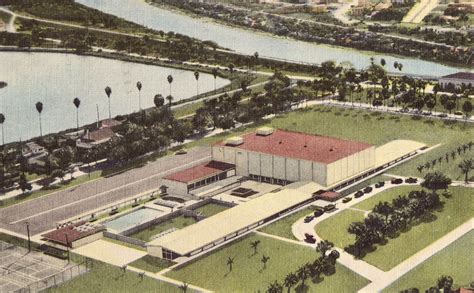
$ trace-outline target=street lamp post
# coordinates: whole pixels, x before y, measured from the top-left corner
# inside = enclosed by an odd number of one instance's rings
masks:
[[[27,232],[28,242],[28,251],[31,252],[31,245],[30,234],[29,223],[27,220],[26,225]]]

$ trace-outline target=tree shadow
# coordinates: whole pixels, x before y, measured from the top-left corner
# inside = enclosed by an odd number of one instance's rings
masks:
[[[302,284],[299,284],[299,285],[295,287],[295,292],[298,293],[305,293],[309,292],[309,285],[308,287],[305,283],[303,287]]]

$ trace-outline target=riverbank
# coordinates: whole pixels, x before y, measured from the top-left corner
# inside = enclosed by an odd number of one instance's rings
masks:
[[[469,70],[472,66],[459,62],[454,62],[439,57],[448,56],[448,46],[443,44],[433,44],[420,40],[397,39],[393,36],[386,35],[373,37],[374,35],[370,33],[365,33],[367,36],[363,38],[365,43],[371,41],[370,38],[379,39],[385,39],[385,41],[380,40],[374,43],[382,43],[376,46],[382,46],[381,44],[389,42],[397,42],[405,46],[399,46],[404,50],[409,46],[416,49],[420,52],[415,56],[395,53],[385,50],[368,50],[365,48],[357,48],[349,44],[358,44],[361,40],[354,39],[350,41],[355,35],[351,34],[342,38],[350,40],[343,43],[337,43],[337,38],[331,40],[324,38],[316,37],[321,41],[308,40],[303,36],[305,32],[298,33],[298,37],[291,36],[291,29],[286,36],[276,35],[263,28],[262,25],[255,25],[259,28],[252,28],[247,25],[240,25],[238,20],[232,23],[221,18],[231,17],[230,12],[223,10],[222,14],[215,12],[220,18],[208,16],[207,9],[202,13],[196,12],[190,8],[189,9],[178,7],[178,2],[176,5],[165,3],[166,1],[155,2],[150,0],[144,1],[139,1],[157,8],[167,10],[177,14],[206,22],[211,22],[216,25],[220,25],[235,29],[239,29],[253,33],[285,40],[297,41],[305,43],[316,44],[319,46],[324,46],[328,49],[344,49],[362,53],[369,58],[374,55],[383,54],[401,59],[409,59],[414,58],[425,61],[434,62],[445,65],[458,67],[459,71],[464,70]],[[425,54],[429,48],[438,48],[437,51],[447,51],[436,56],[434,54]],[[294,24],[302,27],[310,25],[308,24]],[[343,30],[347,31],[348,27],[340,27],[341,31]],[[334,29],[340,29],[337,25]],[[193,4],[196,5],[205,5],[206,4]],[[326,24],[328,27],[333,25]],[[400,60],[402,64],[404,60]],[[375,46],[368,46],[374,48]]]

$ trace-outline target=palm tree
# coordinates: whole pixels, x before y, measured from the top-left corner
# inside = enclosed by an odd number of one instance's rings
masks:
[[[302,266],[297,270],[297,273],[296,273],[299,279],[300,281],[301,279],[301,289],[304,289],[305,285],[305,281],[309,276],[309,266],[306,264]]]
[[[139,109],[141,112],[141,94],[142,84],[139,80],[136,85],[137,88],[139,93]]]
[[[270,257],[268,256],[263,255],[261,261],[263,264],[263,269],[266,269],[266,265],[267,263],[270,259]]]
[[[380,64],[384,67],[386,65],[386,61],[383,57],[380,61]]]
[[[269,293],[279,293],[283,292],[283,287],[276,279],[274,282],[269,285],[266,292]]]
[[[468,183],[469,181],[469,175],[470,171],[474,169],[474,161],[471,157],[471,159],[466,159],[464,160],[458,165],[461,170],[465,176],[465,183]]]
[[[0,124],[2,128],[2,147],[5,143],[4,134],[4,129],[5,115],[2,113],[0,113]]]
[[[169,103],[169,107],[171,108],[172,102],[174,99],[174,97],[170,95],[169,94],[166,98]]]
[[[197,88],[197,97],[199,94],[199,79],[200,73],[197,71],[195,71],[194,74],[195,80],[196,78]]]
[[[190,285],[185,282],[184,282],[177,288],[181,289],[184,293],[186,293],[187,290],[189,286]]]
[[[257,67],[259,59],[259,53],[257,52],[254,53],[255,63],[255,74],[257,71]]]
[[[218,73],[218,72],[216,68],[213,68],[212,72],[214,79],[214,91],[215,93],[217,89],[216,85],[216,81]]]
[[[172,93],[172,87],[173,77],[170,73],[170,75],[168,75],[167,80],[169,84],[169,95],[173,94]]]
[[[290,293],[290,291],[291,287],[295,286],[298,282],[298,278],[296,274],[294,273],[289,273],[285,278],[283,284],[287,289],[288,287],[288,293]]]
[[[260,240],[254,240],[256,241],[252,241],[251,244],[251,248],[255,249],[254,250],[254,255],[257,254],[257,250],[259,243],[260,245]]]
[[[231,258],[232,257],[229,257],[226,264],[227,264],[228,267],[229,265],[229,272],[231,272],[233,267],[235,257]]]
[[[111,105],[110,98],[112,91],[112,90],[108,85],[105,89],[105,92],[108,98],[109,110],[109,119],[111,119]]]
[[[155,95],[154,99],[154,103],[157,108],[159,108],[164,105],[164,99],[162,95],[160,94],[156,94],[158,95]]]
[[[41,114],[43,110],[43,106],[42,102],[38,102],[35,104],[36,108],[36,109],[39,115],[40,131],[40,137],[42,137],[42,125]]]
[[[77,96],[73,101],[74,106],[75,104],[76,110],[76,125],[78,130],[79,128],[79,109],[81,102],[79,98]]]

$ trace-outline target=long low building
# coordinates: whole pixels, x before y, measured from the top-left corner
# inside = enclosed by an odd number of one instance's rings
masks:
[[[274,130],[270,128],[262,128],[254,132],[238,137],[234,137],[212,146],[212,156],[213,160],[235,165],[236,174],[240,176],[247,176],[252,179],[268,183],[285,185],[296,181],[312,181],[325,186],[330,186],[370,169],[375,166],[375,146],[365,143],[323,136],[280,130]]]
[[[150,255],[167,259],[174,259],[181,256],[190,256],[199,253],[258,226],[312,199],[312,194],[308,192],[304,192],[294,189],[284,189],[275,193],[268,193],[257,198],[241,204],[237,206],[226,210],[199,222],[156,239],[147,244],[147,250]],[[313,182],[312,189],[316,188]]]

